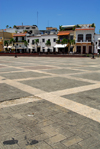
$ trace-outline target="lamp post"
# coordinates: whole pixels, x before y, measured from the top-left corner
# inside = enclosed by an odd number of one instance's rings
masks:
[[[94,42],[91,42],[91,45],[93,45],[93,52],[92,59],[94,59]]]
[[[16,49],[16,44],[15,47],[15,58],[17,58]]]

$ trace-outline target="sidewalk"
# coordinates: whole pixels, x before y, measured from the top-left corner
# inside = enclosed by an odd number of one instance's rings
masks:
[[[100,61],[98,57],[94,60],[89,58],[85,59],[78,58],[42,58],[38,57],[33,58],[21,57],[17,59],[12,57],[0,57],[0,141],[0,149],[99,149],[100,147],[100,82]]]

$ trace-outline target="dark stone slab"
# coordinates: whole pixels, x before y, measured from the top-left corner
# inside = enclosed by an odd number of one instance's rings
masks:
[[[71,88],[76,87],[87,85],[90,85],[91,83],[84,82],[82,81],[78,81],[71,79],[69,79],[61,77],[55,77],[53,78],[49,78],[41,79],[37,80],[39,79],[34,80],[22,81],[21,82],[21,83],[26,84],[33,87],[38,88],[45,91],[50,92],[60,90]]]
[[[93,72],[95,73],[90,73],[80,74],[74,75],[75,77],[87,79],[92,80],[100,81],[100,73],[98,72]]]
[[[9,73],[5,73],[1,74],[1,76],[7,78],[8,79],[12,79],[10,80],[15,79],[20,79],[33,77],[37,77],[46,76],[51,76],[49,75],[45,75],[47,74],[40,73],[29,71],[27,72],[23,72]]]
[[[73,73],[71,74],[75,73],[78,73],[83,71],[79,71],[70,69],[54,69],[52,70],[44,70],[47,72],[55,74],[68,74]],[[62,65],[62,67],[63,67],[63,66]]]
[[[68,95],[64,95],[63,97],[74,101],[77,102],[78,102],[85,105],[89,106],[93,108],[98,109],[100,110],[100,95],[99,97],[100,93],[100,88],[92,90],[91,90],[78,93]]]
[[[28,93],[20,90],[16,88],[11,86],[4,83],[3,83],[1,84],[0,85],[0,102],[3,101],[10,100],[23,97],[31,96],[32,95]]]

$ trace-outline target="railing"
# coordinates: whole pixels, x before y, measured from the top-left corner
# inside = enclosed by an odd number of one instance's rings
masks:
[[[91,39],[87,40],[78,40],[74,41],[77,43],[78,42],[93,42],[93,40],[89,40]]]

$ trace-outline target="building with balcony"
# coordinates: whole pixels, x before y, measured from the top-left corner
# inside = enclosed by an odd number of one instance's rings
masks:
[[[29,52],[36,53],[34,52],[39,53],[55,53],[56,51],[57,50],[53,47],[56,45],[57,35],[55,34],[45,34],[39,35],[39,34],[36,36],[27,36],[27,39],[26,39],[29,44],[28,46]],[[50,45],[46,45],[46,44],[48,40],[50,44],[51,43]],[[35,42],[38,38],[38,42],[37,43]]]
[[[93,24],[84,24],[78,25],[78,24],[76,25],[68,25],[60,26],[60,30],[57,35],[58,35],[58,43],[55,47],[57,48],[59,53],[65,53],[65,54],[73,52],[72,53],[82,54],[91,53],[93,53],[95,51],[94,48],[94,42],[95,38],[94,40],[95,30],[95,25]]]
[[[61,26],[60,29],[60,30],[57,35],[58,36],[58,40],[56,45],[55,46],[55,47],[57,50],[59,54],[63,54],[61,53],[66,54],[70,53],[75,52],[75,30],[73,30],[74,26],[75,25],[63,25],[65,26]]]
[[[24,43],[26,40],[26,33],[16,33],[18,34],[14,34],[13,37],[15,41],[14,45],[16,50],[16,52],[20,53],[24,53],[27,52],[27,48]]]
[[[76,34],[76,41],[75,39],[76,47],[76,52],[80,54],[84,54],[89,53],[89,54],[93,53],[94,48],[93,44],[90,43],[94,43],[95,27],[92,27],[92,24],[87,24],[83,25],[79,25],[78,29],[77,27],[75,28]]]

